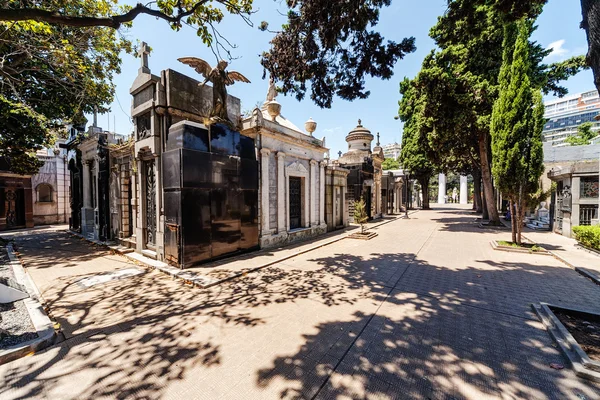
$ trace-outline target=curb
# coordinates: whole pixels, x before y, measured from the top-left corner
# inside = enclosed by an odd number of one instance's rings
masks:
[[[34,353],[43,349],[53,344],[56,334],[53,324],[45,312],[41,304],[42,299],[39,291],[30,277],[23,268],[14,251],[12,244],[8,244],[6,248],[17,282],[26,287],[30,297],[23,300],[29,314],[32,323],[37,333],[38,338],[12,346],[6,349],[0,351],[0,365]]]
[[[557,306],[542,302],[542,303],[531,305],[534,311],[558,346],[562,353],[568,360],[577,376],[596,382],[600,382],[600,363],[591,360],[581,347],[550,309],[551,307],[588,314],[596,314],[585,311]]]
[[[535,251],[524,248],[515,248],[501,245],[495,240],[490,241],[491,246],[494,250],[501,251],[516,253],[551,256],[551,252],[540,246],[538,246],[542,251]]]
[[[171,266],[165,263],[151,259],[147,260],[143,256],[138,253],[121,254],[129,259],[142,264],[147,267],[152,268],[176,278],[180,279],[199,288],[204,289],[209,288],[265,268],[275,264],[329,245],[347,238],[353,231],[349,232],[341,232],[339,236],[331,240],[284,257],[273,260],[257,266],[233,273],[223,278],[217,279],[197,274]],[[405,219],[404,215],[378,223],[367,229],[373,229],[400,219]],[[408,215],[418,212],[417,209]]]

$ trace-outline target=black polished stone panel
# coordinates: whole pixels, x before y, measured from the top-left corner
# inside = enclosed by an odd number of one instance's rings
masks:
[[[181,153],[181,149],[177,149],[165,152],[162,155],[163,189],[182,188],[182,170]]]
[[[210,151],[209,131],[204,125],[187,121],[182,121],[182,122],[172,125],[169,129],[166,146],[166,150],[180,149],[181,148],[206,152]]]
[[[183,177],[182,182],[182,187],[195,188],[209,188],[214,186],[213,181],[213,171],[211,157],[211,153],[182,149],[182,173]]]
[[[241,190],[241,203],[240,207],[241,217],[241,227],[240,248],[244,250],[258,248],[259,244],[258,221],[258,190]]]
[[[215,154],[211,154],[212,166],[212,178],[213,187],[218,188],[224,188],[235,189],[239,188],[240,182],[240,173],[238,165],[240,161],[239,157],[235,157],[226,155]]]
[[[258,190],[258,162],[254,160],[250,159],[245,159],[243,157],[240,161],[240,188],[246,190]]]
[[[165,198],[165,256],[170,263],[185,268],[213,258],[258,247],[258,164],[256,160],[253,139],[245,137],[223,125],[214,125],[210,127],[211,141],[202,143],[210,143],[211,152],[200,146],[202,150],[197,146],[198,138],[202,139],[202,130],[193,124],[189,129],[187,120],[184,124],[175,124],[169,134],[172,139],[167,147],[171,149],[163,153],[163,179]]]
[[[212,153],[219,154],[236,156],[240,156],[240,136],[239,132],[233,130],[226,125],[222,124],[215,124],[210,126],[210,143],[211,147],[210,150]]]
[[[175,190],[173,191],[165,191],[164,196],[165,224],[166,227],[164,235],[164,240],[165,256],[168,262],[175,264],[180,264],[181,260],[181,239],[180,241],[182,216],[181,211],[181,190]]]
[[[212,256],[215,257],[240,250],[241,223],[240,216],[240,191],[235,189],[213,189],[211,192],[211,208],[212,218],[211,225],[212,233],[211,238]]]
[[[211,245],[212,241],[211,232],[211,202],[210,204],[211,191],[207,189],[184,189],[182,192],[182,213],[183,217],[182,224],[183,254],[183,268],[211,258]]]
[[[256,153],[254,141],[252,138],[246,136],[240,135],[240,157],[243,159],[256,160]]]

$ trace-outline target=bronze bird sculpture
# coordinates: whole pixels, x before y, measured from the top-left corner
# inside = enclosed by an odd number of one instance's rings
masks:
[[[226,71],[228,64],[225,60],[220,60],[214,68],[207,62],[199,58],[193,57],[184,57],[177,60],[192,67],[205,78],[203,82],[198,85],[202,86],[209,81],[213,84],[213,106],[210,117],[211,118],[224,121],[229,121],[227,109],[227,95],[226,86],[234,84],[236,81],[250,83],[246,77],[240,73],[235,71]]]

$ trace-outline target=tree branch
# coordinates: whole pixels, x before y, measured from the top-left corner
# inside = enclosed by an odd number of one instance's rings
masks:
[[[43,22],[79,27],[87,27],[102,26],[117,29],[124,23],[131,22],[140,14],[147,14],[164,20],[170,23],[179,23],[181,19],[192,14],[202,5],[210,0],[199,0],[193,7],[186,11],[180,9],[178,14],[172,16],[151,8],[139,3],[125,14],[117,15],[109,17],[98,17],[76,16],[63,15],[58,12],[39,9],[26,8],[12,9],[0,9],[0,21],[18,21],[33,20]]]

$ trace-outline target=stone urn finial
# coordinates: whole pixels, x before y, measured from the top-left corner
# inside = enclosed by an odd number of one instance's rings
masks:
[[[362,123],[361,119],[358,119],[358,125],[359,127],[363,125],[360,123]]]
[[[307,122],[306,120],[305,127],[306,131],[312,136],[313,132],[316,130],[317,124],[311,117]]]
[[[273,100],[266,103],[266,105],[267,111],[271,117],[273,121],[275,121],[277,116],[279,116],[281,112],[281,104],[276,101],[277,100]]]

